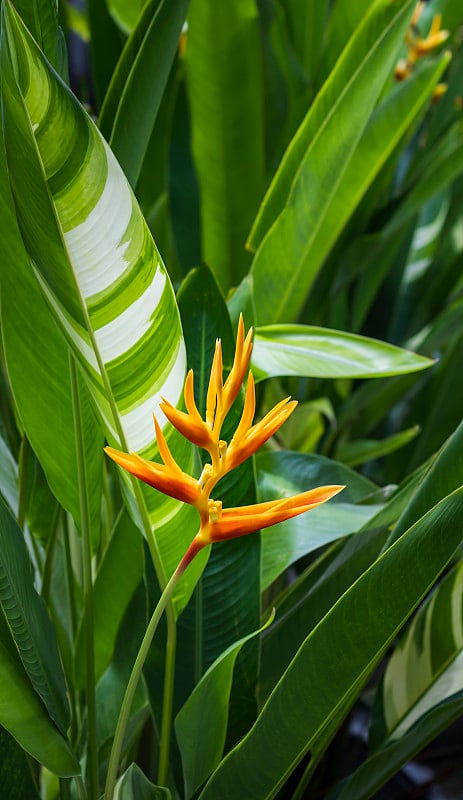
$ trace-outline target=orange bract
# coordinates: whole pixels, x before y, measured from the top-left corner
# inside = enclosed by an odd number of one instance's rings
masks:
[[[220,437],[222,426],[240,390],[247,372],[252,351],[252,329],[245,335],[243,319],[240,315],[234,361],[227,379],[223,384],[222,348],[220,339],[216,342],[206,400],[206,419],[201,418],[194,397],[194,375],[191,369],[185,380],[184,395],[186,412],[180,411],[164,398],[160,406],[170,423],[186,438],[209,453],[212,462],[205,465],[199,481],[185,473],[173,458],[158,422],[154,418],[157,440],[162,464],[147,461],[136,454],[124,454],[109,447],[105,448],[107,454],[124,469],[165,494],[196,507],[200,516],[200,528],[184,558],[184,567],[201,548],[215,542],[244,535],[296,516],[328,500],[345,487],[336,485],[320,487],[291,497],[239,508],[223,509],[221,501],[212,499],[211,494],[218,481],[226,474],[256,452],[280,427],[298,404],[289,398],[282,400],[257,423],[252,426],[255,410],[255,392],[253,375],[249,371],[243,410],[239,424],[229,444]]]

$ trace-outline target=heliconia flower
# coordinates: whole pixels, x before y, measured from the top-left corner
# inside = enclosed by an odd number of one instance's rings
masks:
[[[200,415],[194,397],[194,377],[192,369],[187,375],[184,390],[186,412],[178,410],[166,399],[162,400],[160,407],[171,424],[189,441],[203,448],[210,454],[211,463],[206,464],[198,481],[184,472],[173,457],[158,422],[154,416],[155,430],[162,464],[146,460],[134,453],[126,454],[109,447],[104,450],[117,464],[146,483],[167,495],[197,507],[200,519],[199,529],[178,568],[182,572],[200,549],[213,543],[245,535],[301,514],[327,501],[345,487],[336,485],[319,487],[291,497],[237,508],[223,509],[221,501],[211,498],[212,491],[222,477],[253,454],[275,433],[294,410],[297,404],[289,398],[282,400],[257,423],[252,426],[255,410],[255,389],[253,375],[249,372],[243,409],[240,421],[229,444],[220,437],[223,423],[241,388],[248,368],[252,350],[252,328],[245,337],[243,318],[240,316],[234,362],[224,384],[221,341],[217,339],[206,397],[206,414],[204,420]]]
[[[417,24],[425,6],[425,2],[418,2],[415,8],[410,25],[405,36],[405,40],[407,47],[407,55],[405,59],[401,59],[396,66],[394,72],[396,80],[401,81],[407,79],[412,73],[414,66],[419,59],[438,47],[446,41],[450,32],[441,29],[442,14],[438,13],[434,15],[428,35],[424,39],[421,35]],[[444,93],[445,89],[441,89],[438,93],[434,99],[437,99]]]

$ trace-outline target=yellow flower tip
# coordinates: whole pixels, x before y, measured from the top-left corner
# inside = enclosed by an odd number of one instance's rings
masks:
[[[425,2],[421,0],[416,4],[412,17],[410,25],[412,26],[416,25],[419,20],[423,10],[425,6]]]
[[[449,32],[446,30],[442,30],[430,35],[427,38],[418,40],[416,44],[416,50],[418,55],[421,56],[425,55],[438,47],[442,44],[447,40],[449,36]]]
[[[446,92],[448,88],[448,84],[443,82],[437,84],[433,92],[431,99],[433,103],[437,103]]]
[[[272,501],[239,508],[224,509],[216,520],[209,517],[209,524],[203,535],[208,543],[239,537],[287,520],[314,508],[329,500],[346,487],[339,485],[323,486],[289,498]]]

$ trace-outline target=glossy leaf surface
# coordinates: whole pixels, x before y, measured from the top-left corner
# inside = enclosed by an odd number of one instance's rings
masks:
[[[175,403],[179,401],[185,370],[185,350],[173,291],[154,244],[121,169],[93,123],[47,65],[8,3],[5,12],[2,54],[6,142],[11,184],[23,238],[35,265],[35,275],[57,321],[83,367],[108,440],[123,450],[134,450],[150,458],[157,453],[151,416],[162,394]],[[176,502],[157,498],[153,491],[146,491],[141,505],[141,490],[137,488],[138,515],[149,515],[151,524],[158,524],[157,541],[161,579],[172,572],[191,539],[187,514],[177,516]],[[173,450],[183,463],[190,459],[191,448],[177,438]],[[33,212],[27,199],[32,191],[36,201]],[[183,532],[183,536],[171,537],[173,527]],[[188,579],[182,583],[184,595],[188,596]],[[68,140],[69,148],[63,152],[61,141]],[[166,424],[162,414],[158,414],[161,424]]]
[[[411,15],[413,2],[399,3],[387,1],[374,4],[338,62],[335,69],[314,102],[306,119],[293,140],[279,174],[270,190],[251,238],[252,245],[259,246],[252,266],[253,290],[259,302],[256,307],[257,323],[262,324],[296,319],[301,309],[308,290],[346,216],[346,210],[353,209],[351,180],[343,180],[386,79],[390,74]]]
[[[54,629],[48,617],[44,601],[37,593],[33,585],[29,555],[21,530],[2,500],[0,498],[0,602],[22,661],[33,686],[44,702],[49,713],[64,734],[69,724],[69,711],[63,672],[59,658]]]
[[[357,335],[328,329],[302,325],[271,325],[256,328],[251,365],[256,381],[269,377],[295,375],[299,376],[325,378],[367,378],[402,374],[428,368],[433,364],[432,360],[389,344]]]
[[[263,502],[273,499],[287,497],[320,485],[338,484],[347,486],[336,499],[307,513],[275,526],[262,534],[262,551],[261,576],[263,588],[267,588],[284,570],[298,559],[312,551],[339,538],[355,532],[367,524],[379,509],[377,505],[357,505],[356,501],[361,500],[375,490],[375,485],[362,478],[340,463],[315,455],[279,451],[259,454],[256,459],[258,497]]]
[[[136,185],[167,81],[177,48],[189,1],[183,0],[173,3],[168,0],[151,0],[144,7],[136,26],[126,44],[115,70],[102,107],[99,123],[103,134],[107,136],[111,147],[132,186]]]
[[[262,79],[258,9],[254,0],[235,0],[225,3],[212,3],[207,0],[191,0],[189,12],[186,57],[186,73],[192,124],[192,148],[199,184],[201,204],[202,253],[204,261],[211,267],[224,293],[244,275],[250,259],[243,248],[263,191],[264,167],[263,110],[260,102]]]
[[[181,753],[185,786],[185,796],[189,799],[204,782],[220,761],[225,744],[229,710],[228,706],[230,697],[234,666],[239,653],[245,643],[259,634],[273,622],[273,612],[266,625],[259,630],[244,637],[224,651],[203,676],[176,717],[175,724],[176,735]]]
[[[287,776],[304,754],[310,752],[314,766],[351,705],[353,700],[398,631],[448,562],[461,540],[460,526],[463,494],[461,489],[447,497],[412,527],[368,569],[340,599],[305,641],[264,707],[259,718],[249,733],[223,761],[211,778],[201,794],[202,800],[220,796],[230,798],[246,796],[251,800],[274,797]],[[388,615],[377,614],[379,605],[388,607]],[[422,555],[418,564],[416,557],[417,548]],[[403,573],[410,577],[404,584]]]

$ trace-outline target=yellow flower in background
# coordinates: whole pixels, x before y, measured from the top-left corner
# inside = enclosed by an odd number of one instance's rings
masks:
[[[220,438],[222,426],[243,384],[249,365],[252,349],[252,329],[245,335],[243,319],[240,315],[234,361],[230,372],[224,384],[221,340],[216,342],[206,399],[205,420],[200,416],[194,397],[194,377],[192,369],[187,375],[184,388],[185,412],[177,409],[166,398],[161,401],[160,408],[173,426],[186,438],[209,453],[210,459],[197,480],[183,471],[173,457],[158,422],[154,417],[156,435],[162,464],[146,460],[134,453],[127,454],[106,446],[105,451],[117,464],[146,483],[167,495],[196,507],[200,517],[200,527],[182,562],[183,570],[199,550],[212,543],[245,535],[293,517],[324,503],[345,487],[337,485],[320,487],[291,497],[242,507],[222,509],[222,502],[211,497],[214,488],[221,478],[257,451],[279,428],[295,409],[297,402],[287,398],[281,401],[258,422],[253,425],[255,410],[255,388],[252,372],[249,372],[242,415],[234,434],[229,443]]]
[[[426,4],[423,2],[418,2],[415,8],[405,39],[407,47],[407,53],[406,58],[400,60],[396,66],[394,72],[396,80],[401,81],[407,79],[412,73],[414,66],[419,58],[423,57],[437,48],[447,40],[449,35],[448,31],[441,29],[442,17],[441,13],[436,13],[433,17],[430,29],[428,35],[423,38],[418,27],[418,23]],[[446,91],[446,84],[438,84],[432,99],[438,99]]]

